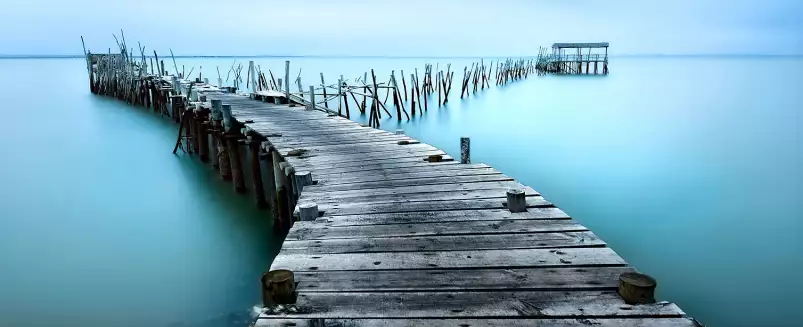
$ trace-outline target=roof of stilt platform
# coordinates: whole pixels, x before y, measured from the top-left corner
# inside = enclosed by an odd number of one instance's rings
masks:
[[[605,48],[609,47],[609,43],[607,42],[602,42],[598,43],[554,43],[552,47],[555,48]]]

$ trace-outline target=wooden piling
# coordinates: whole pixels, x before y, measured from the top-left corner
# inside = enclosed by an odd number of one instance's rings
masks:
[[[470,141],[469,137],[461,137],[460,139],[461,157],[461,164],[467,164],[471,162],[470,157]]]
[[[241,158],[239,150],[239,144],[238,140],[241,135],[231,132],[227,132],[224,136],[228,146],[231,175],[235,192],[240,193],[245,193],[247,189],[245,185],[244,174],[243,174]]]
[[[253,192],[257,207],[262,208],[269,207],[265,197],[265,189],[263,183],[260,156],[261,143],[259,140],[258,136],[248,134],[246,143],[249,147]]]

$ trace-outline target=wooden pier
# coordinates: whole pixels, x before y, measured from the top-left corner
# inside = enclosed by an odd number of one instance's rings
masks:
[[[596,75],[600,74],[605,75],[609,74],[608,61],[608,54],[607,50],[609,46],[609,42],[602,42],[598,43],[556,43],[552,45],[551,53],[547,53],[547,49],[542,48],[539,54],[536,65],[539,72],[544,73],[550,73],[568,75],[587,75],[591,74]]]
[[[485,164],[470,160],[470,138],[462,138],[459,159],[400,132],[387,132],[350,121],[315,101],[315,90],[311,88],[308,99],[289,92],[287,83],[275,82],[278,88],[233,94],[234,89],[210,85],[199,77],[192,82],[167,73],[162,62],[156,74],[133,73],[136,69],[124,55],[87,55],[91,92],[116,97],[131,104],[147,107],[180,123],[175,152],[180,149],[209,163],[240,193],[250,193],[259,207],[269,209],[278,229],[288,232],[282,249],[256,287],[261,287],[263,304],[254,326],[494,326],[702,326],[673,303],[655,301],[656,281],[627,264],[597,236],[531,188]],[[526,61],[510,62],[508,66],[524,75],[534,67]],[[484,65],[474,73],[476,83],[487,84]]]

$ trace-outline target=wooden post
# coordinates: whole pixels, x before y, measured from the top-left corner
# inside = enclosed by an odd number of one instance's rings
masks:
[[[207,128],[208,124],[206,111],[203,110],[196,112],[197,125],[198,127],[197,135],[199,143],[199,157],[202,162],[209,162],[209,152],[208,135]]]
[[[242,193],[246,192],[246,189],[239,150],[238,134],[227,132],[225,135],[228,147],[230,164],[233,183],[235,192]]]
[[[256,74],[255,70],[254,61],[249,61],[249,75],[250,81],[251,93],[256,93],[257,89],[256,84]]]
[[[316,108],[315,97],[315,93],[314,86],[312,85],[309,86],[310,94],[310,104],[306,109],[310,110],[314,110]]]
[[[311,172],[307,171],[299,171],[294,173],[294,180],[295,192],[299,197],[304,187],[308,185],[312,185],[313,183]]]
[[[285,270],[274,270],[262,275],[261,280],[263,305],[266,306],[281,304],[292,304],[296,302],[295,284],[293,271]]]
[[[263,184],[261,167],[260,156],[260,141],[250,134],[247,138],[247,143],[249,147],[253,189],[254,191],[255,202],[258,208],[267,208],[267,203],[265,197],[265,190]]]
[[[526,200],[524,191],[519,189],[512,189],[507,191],[507,206],[509,211],[514,213],[523,212],[527,211],[526,204]]]
[[[647,304],[655,302],[654,296],[654,292],[657,285],[656,280],[647,275],[634,272],[627,272],[619,275],[619,281],[618,292],[619,294],[627,304]]]
[[[328,109],[327,92],[326,93],[327,86],[326,88],[324,77],[322,71],[320,74],[322,87],[324,103],[324,107]]]
[[[264,175],[267,179],[265,186],[267,187],[267,201],[274,219],[278,218],[277,195],[275,172],[271,154],[274,150],[272,144],[268,141],[263,141],[263,152],[260,159],[264,159],[267,170]]]
[[[291,192],[286,176],[281,168],[281,158],[277,150],[271,151],[273,164],[274,166],[275,178],[277,185],[277,210],[278,214],[276,217],[279,222],[279,224],[288,229],[292,226],[292,222],[289,218],[292,216],[289,211],[289,201],[290,195],[287,194]]]
[[[460,139],[461,157],[461,164],[467,164],[471,162],[470,157],[470,141],[469,137],[461,137]]]
[[[319,212],[317,204],[309,202],[299,204],[299,221],[313,221],[317,219]]]
[[[285,84],[285,97],[287,98],[288,102],[288,103],[292,103],[290,100],[290,94],[289,87],[290,81],[289,83],[290,77],[289,79],[290,69],[290,61],[288,60],[286,61],[285,62],[285,76],[284,80]]]

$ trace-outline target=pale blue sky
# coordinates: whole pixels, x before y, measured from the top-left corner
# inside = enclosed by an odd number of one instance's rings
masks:
[[[161,54],[172,48],[177,55],[374,55],[397,56],[453,56],[530,55],[536,53],[539,46],[559,42],[590,41],[609,41],[614,54],[695,54],[700,53],[803,54],[803,0],[741,0],[719,1],[705,0],[643,1],[553,0],[407,0],[403,1],[359,0],[330,1],[320,0],[275,1],[271,0],[131,0],[111,1],[87,0],[1,0],[0,54],[81,54],[80,36],[83,35],[91,51],[104,52],[115,44],[111,34],[124,30],[129,45],[141,41],[151,53],[154,48]]]

